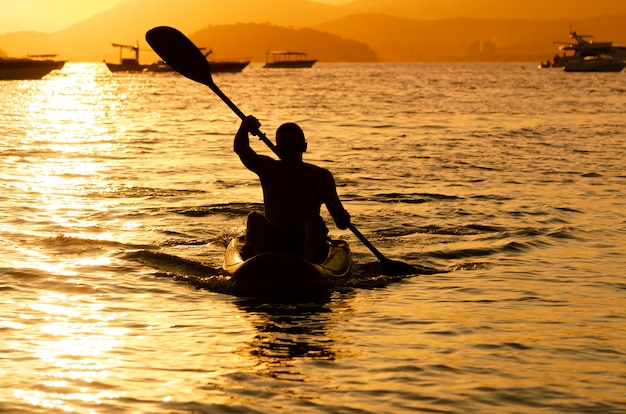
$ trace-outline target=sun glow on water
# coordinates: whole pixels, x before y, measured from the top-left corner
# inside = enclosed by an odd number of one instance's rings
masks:
[[[20,155],[8,160],[20,166],[18,175],[2,178],[22,194],[29,210],[35,209],[39,217],[48,217],[43,221],[50,224],[43,230],[54,234],[72,228],[72,234],[85,234],[102,233],[101,229],[96,230],[98,214],[109,209],[111,202],[101,195],[116,191],[108,175],[118,167],[114,160],[103,159],[102,154],[119,152],[124,140],[122,135],[123,129],[116,124],[118,108],[122,104],[104,64],[69,64],[58,74],[36,83],[28,84],[30,89],[22,90],[20,98],[23,102],[21,112],[15,115],[20,121],[13,123],[19,125],[22,138],[17,142],[13,142],[15,152]],[[34,205],[31,200],[39,200]]]
[[[119,398],[119,394],[105,390],[99,390],[87,386],[96,382],[105,380],[123,361],[122,356],[115,356],[126,343],[131,329],[114,326],[116,317],[114,313],[108,312],[89,295],[74,295],[48,292],[40,296],[37,302],[23,305],[21,319],[30,322],[22,328],[39,330],[38,340],[16,342],[12,342],[12,349],[24,352],[41,361],[41,365],[49,368],[40,373],[41,385],[38,389],[14,389],[14,396],[34,406],[60,409],[66,411],[75,411],[74,403],[78,401],[99,404],[102,400]]]
[[[12,139],[5,150],[11,154],[5,162],[17,164],[13,174],[2,177],[6,184],[23,197],[23,204],[15,206],[16,219],[31,220],[34,216],[42,224],[30,230],[39,234],[48,234],[52,244],[66,243],[70,240],[106,238],[108,231],[98,224],[98,217],[111,207],[111,200],[101,196],[116,189],[110,185],[109,173],[116,168],[115,162],[102,159],[101,154],[113,152],[120,146],[120,129],[115,126],[116,109],[121,103],[108,76],[99,64],[68,64],[60,73],[40,81],[20,84],[15,99],[20,99],[19,112],[12,115]],[[21,320],[29,322],[21,325],[20,330],[37,330],[36,341],[10,341],[12,349],[29,354],[47,368],[40,373],[41,381],[39,388],[14,390],[14,396],[34,406],[75,412],[77,402],[99,403],[104,400],[118,398],[118,394],[105,390],[83,386],[104,380],[122,362],[118,350],[126,344],[130,329],[115,326],[116,313],[105,310],[93,294],[72,294],[47,291],[29,303],[22,305]],[[111,265],[111,258],[105,254],[83,256],[79,253],[60,260],[40,246],[18,246],[11,265],[20,269],[36,269],[54,279],[63,279],[69,291],[89,291],[94,287],[82,286],[80,276],[83,268]],[[74,250],[94,249],[87,245]],[[37,282],[45,289],[46,281]]]

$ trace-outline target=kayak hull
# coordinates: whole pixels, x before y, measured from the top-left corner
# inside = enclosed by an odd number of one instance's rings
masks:
[[[244,237],[237,237],[230,242],[226,250],[223,268],[231,277],[233,288],[238,294],[253,296],[279,294],[285,292],[312,292],[329,287],[333,279],[339,278],[349,274],[352,262],[349,246],[345,241],[333,240],[330,246],[328,256],[324,262],[320,264],[310,262],[299,256],[286,252],[276,251],[259,254],[245,260],[241,257],[241,250],[245,244]]]

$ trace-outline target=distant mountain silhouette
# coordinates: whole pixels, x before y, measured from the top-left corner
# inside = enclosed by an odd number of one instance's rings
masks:
[[[487,19],[557,20],[577,20],[598,17],[604,15],[626,14],[626,2],[622,0],[595,0],[591,2],[587,0],[533,0],[513,1],[489,0],[356,0],[339,7],[351,13],[367,13],[384,14],[416,20],[442,20],[458,18]]]
[[[308,28],[298,29],[285,28],[266,24],[237,24],[233,25],[210,26],[189,36],[194,43],[200,47],[212,48],[215,58],[243,57],[256,61],[265,61],[267,50],[298,51],[307,53],[310,58],[326,62],[370,62],[379,61],[378,57],[367,44],[349,39],[343,39],[339,36]]]
[[[222,25],[240,23],[270,23],[278,26],[299,27],[343,17],[345,13],[331,6],[306,0],[291,0],[287,2],[280,0],[228,0],[226,6],[223,0],[134,0],[124,0],[113,8],[84,20],[56,33],[42,36],[31,32],[20,32],[0,35],[0,45],[9,55],[16,56],[32,53],[58,53],[67,59],[93,61],[118,59],[118,52],[110,43],[133,44],[138,41],[139,46],[148,49],[144,36],[147,30],[158,25],[169,25],[177,28],[189,35],[209,25]],[[145,53],[146,61],[155,60],[156,55]]]
[[[592,34],[597,41],[613,41],[618,44],[621,39],[625,39],[622,25],[626,19],[626,15],[619,15],[577,20],[530,20],[508,19],[480,19],[462,18],[427,21],[420,21],[381,14],[355,14],[338,20],[313,26],[316,29],[366,43],[373,49],[382,61],[404,61],[423,62],[446,61],[533,61],[545,59],[552,56],[559,48],[553,41],[569,42],[569,31],[571,26],[580,33]]]
[[[420,19],[424,15],[476,15],[480,9],[511,16],[516,10],[521,18],[529,7],[545,2],[546,16],[577,12],[570,7],[583,2],[576,0],[547,2],[543,0],[527,0],[507,9],[500,0],[475,0],[461,3],[453,0],[359,0],[340,6],[332,6],[305,0],[228,0],[227,4],[221,0],[125,0],[111,9],[93,16],[56,33],[19,32],[0,35],[0,46],[8,56],[23,56],[27,54],[58,53],[60,58],[77,61],[117,61],[120,52],[110,43],[131,44],[137,42],[141,49],[140,60],[146,64],[158,59],[144,41],[146,30],[158,25],[169,25],[179,29],[204,46],[213,47],[216,58],[247,57],[255,61],[264,61],[267,49],[288,49],[306,52],[312,57],[325,61],[503,61],[537,61],[552,57],[557,49],[553,41],[567,41],[570,25],[579,32],[594,35],[598,41],[626,42],[622,28],[626,14],[578,19],[547,19],[543,20],[458,18],[434,20]],[[626,9],[626,3],[621,0],[596,0],[593,6],[600,10],[614,11]]]

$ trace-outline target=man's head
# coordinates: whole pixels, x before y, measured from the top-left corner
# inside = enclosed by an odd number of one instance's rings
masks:
[[[297,124],[290,122],[281,125],[276,132],[276,145],[282,153],[291,158],[301,159],[302,153],[306,152],[307,145],[303,131]]]

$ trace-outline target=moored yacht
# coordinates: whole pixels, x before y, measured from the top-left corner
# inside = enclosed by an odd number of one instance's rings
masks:
[[[622,61],[626,60],[626,47],[612,44],[614,42],[595,42],[587,39],[593,37],[592,35],[580,35],[574,31],[570,31],[570,36],[575,42],[563,44],[558,48],[563,52],[562,55],[556,54],[552,61],[548,61],[539,65],[543,68],[564,68],[571,62],[583,62],[579,65],[575,63],[571,66],[581,66],[615,68],[619,65],[611,61]],[[605,59],[599,64],[585,65],[584,59],[591,60],[592,58]],[[605,61],[608,61],[608,65],[604,65]]]

